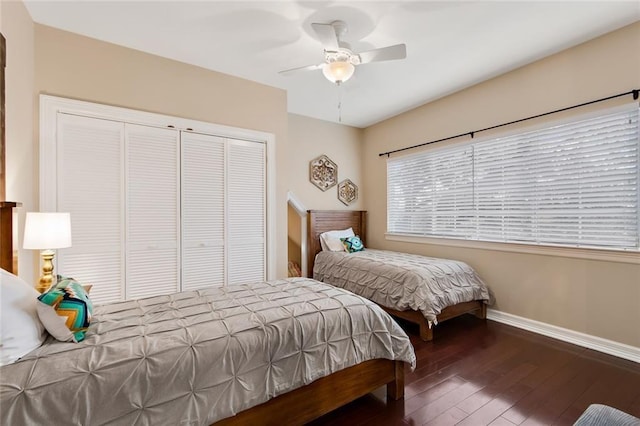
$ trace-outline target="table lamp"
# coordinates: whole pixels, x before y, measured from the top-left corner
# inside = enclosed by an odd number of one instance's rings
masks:
[[[71,237],[70,214],[66,213],[52,212],[48,213],[34,212],[27,212],[26,215],[23,248],[41,250],[41,255],[43,260],[42,275],[36,288],[40,292],[42,293],[49,289],[54,282],[53,269],[53,260],[55,253],[55,249],[71,247]]]

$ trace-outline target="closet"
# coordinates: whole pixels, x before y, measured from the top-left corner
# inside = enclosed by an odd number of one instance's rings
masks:
[[[55,210],[72,213],[72,247],[57,252],[57,271],[93,286],[91,294],[96,304],[196,289],[262,280],[267,279],[266,242],[266,145],[265,141],[245,140],[190,130],[115,120],[110,117],[85,116],[57,110],[55,144]]]

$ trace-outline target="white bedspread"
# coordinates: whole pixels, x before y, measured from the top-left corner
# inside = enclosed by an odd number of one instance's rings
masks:
[[[421,311],[430,323],[437,323],[436,317],[444,308],[463,302],[478,300],[489,300],[488,288],[470,266],[464,262],[382,250],[368,249],[360,252],[351,253],[343,252],[321,252],[316,255],[313,274],[315,279],[346,289],[369,299],[381,305],[398,311],[413,310]]]
[[[316,379],[367,360],[379,358],[405,361],[415,368],[415,355],[407,336],[388,315],[372,302],[340,289],[309,279],[298,278],[188,292],[99,306],[85,340],[79,343],[58,342],[49,338],[44,345],[13,364],[0,367],[0,424],[13,425],[55,424],[92,425],[148,425],[207,425],[309,383]]]

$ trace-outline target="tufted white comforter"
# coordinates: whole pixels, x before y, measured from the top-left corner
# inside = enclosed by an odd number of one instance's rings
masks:
[[[116,425],[151,424],[189,425],[210,424],[337,371],[367,360],[381,358],[406,361],[415,367],[415,355],[407,336],[388,315],[372,302],[343,290],[309,279],[297,278],[187,292],[99,306],[85,340],[80,343],[57,342],[49,338],[44,345],[13,364],[0,367],[0,424],[13,425],[33,424]]]
[[[436,317],[444,308],[463,302],[478,300],[490,301],[488,289],[472,267],[464,262],[446,259],[433,258],[405,253],[372,249],[367,249],[360,252],[351,253],[343,252],[319,252],[315,259],[313,275],[315,279],[346,289],[369,299],[381,305],[398,311],[411,310],[420,310],[428,321],[437,325]]]

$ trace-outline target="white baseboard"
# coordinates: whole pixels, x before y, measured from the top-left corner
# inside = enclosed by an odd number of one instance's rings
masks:
[[[487,309],[487,318],[495,321],[536,333],[584,347],[625,359],[640,363],[640,348],[597,337],[541,322],[492,309]]]

